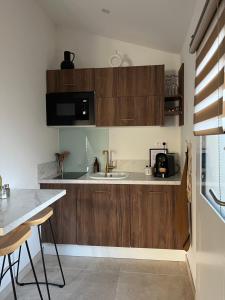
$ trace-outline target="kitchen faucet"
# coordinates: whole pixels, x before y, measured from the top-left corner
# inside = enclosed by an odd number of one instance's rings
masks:
[[[107,174],[110,173],[111,170],[115,168],[112,164],[111,160],[110,162],[109,159],[109,150],[103,150],[103,155],[107,154],[106,155],[106,159],[105,172],[105,177],[107,177]]]

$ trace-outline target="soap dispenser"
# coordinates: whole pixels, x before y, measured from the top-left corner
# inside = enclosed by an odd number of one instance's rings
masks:
[[[97,158],[96,156],[94,161],[93,168],[93,173],[96,173],[100,171],[100,166]]]

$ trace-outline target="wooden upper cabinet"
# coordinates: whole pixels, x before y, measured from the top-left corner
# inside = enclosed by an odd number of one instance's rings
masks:
[[[113,246],[130,246],[130,235],[129,200],[126,186],[108,185],[81,185],[81,192],[77,204],[77,243],[81,245]]]
[[[164,65],[156,65],[154,66],[141,66],[131,67],[109,68],[84,69],[62,70],[47,71],[47,92],[66,92],[89,91],[94,90],[96,94],[95,109],[97,126],[158,126],[163,125],[164,121]]]
[[[98,68],[94,69],[94,78],[95,78],[94,82],[94,86],[97,97],[105,98],[110,97],[115,97],[117,93],[117,82],[118,72],[117,68]]]
[[[163,125],[163,118],[164,114],[163,105],[164,98],[161,96],[146,96],[144,97],[119,97],[117,101],[117,105],[116,110],[117,121],[116,125],[123,126],[146,126]]]
[[[164,95],[164,66],[162,65],[155,66],[146,66],[128,67],[124,67],[118,68],[117,92],[117,96],[139,96],[160,95]]]
[[[179,248],[176,242],[175,203],[176,198],[174,195],[175,191],[175,187],[165,186],[143,186],[132,186],[130,196],[131,194],[131,247],[148,248],[175,249]]]
[[[112,97],[104,98],[96,97],[95,102],[95,110],[96,126],[114,126],[118,125],[117,119],[117,99]]]
[[[89,91],[93,91],[94,89],[94,74],[93,69],[72,69],[70,70],[58,70],[48,71],[47,74],[47,86],[48,86],[47,90],[49,93],[52,92],[72,92]]]

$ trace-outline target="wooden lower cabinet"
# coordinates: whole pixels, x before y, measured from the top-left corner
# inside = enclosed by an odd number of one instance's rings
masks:
[[[127,247],[171,249],[183,249],[186,240],[188,236],[187,207],[180,199],[180,186],[148,185],[86,184],[42,184],[40,188],[59,189],[66,189],[67,195],[58,201],[53,205],[54,211],[53,224],[56,235],[56,240],[58,244],[72,244],[102,246]],[[43,237],[45,242],[51,242],[48,225],[46,223],[43,227]]]
[[[124,185],[98,185],[81,185],[80,196],[77,202],[77,244],[84,245],[109,246],[113,246],[130,247],[130,207],[128,187]]]
[[[57,244],[76,244],[77,240],[76,233],[76,213],[77,215],[76,207],[76,203],[77,199],[78,191],[77,185],[69,184],[41,184],[41,189],[66,189],[66,195],[62,198],[57,201],[51,206],[54,211],[54,213],[51,219],[52,221],[54,231]],[[52,243],[52,238],[50,233],[48,221],[42,227],[42,237],[45,243],[46,242]]]
[[[157,186],[137,185],[132,186],[130,191],[131,199],[131,247],[148,248],[175,249],[180,248],[177,242],[176,219],[176,198],[178,186]]]

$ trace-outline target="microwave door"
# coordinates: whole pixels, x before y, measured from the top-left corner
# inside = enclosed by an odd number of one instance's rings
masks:
[[[47,125],[50,126],[74,125],[75,125],[76,119],[76,105],[74,101],[63,99],[63,101],[59,99],[48,99],[47,102]]]

